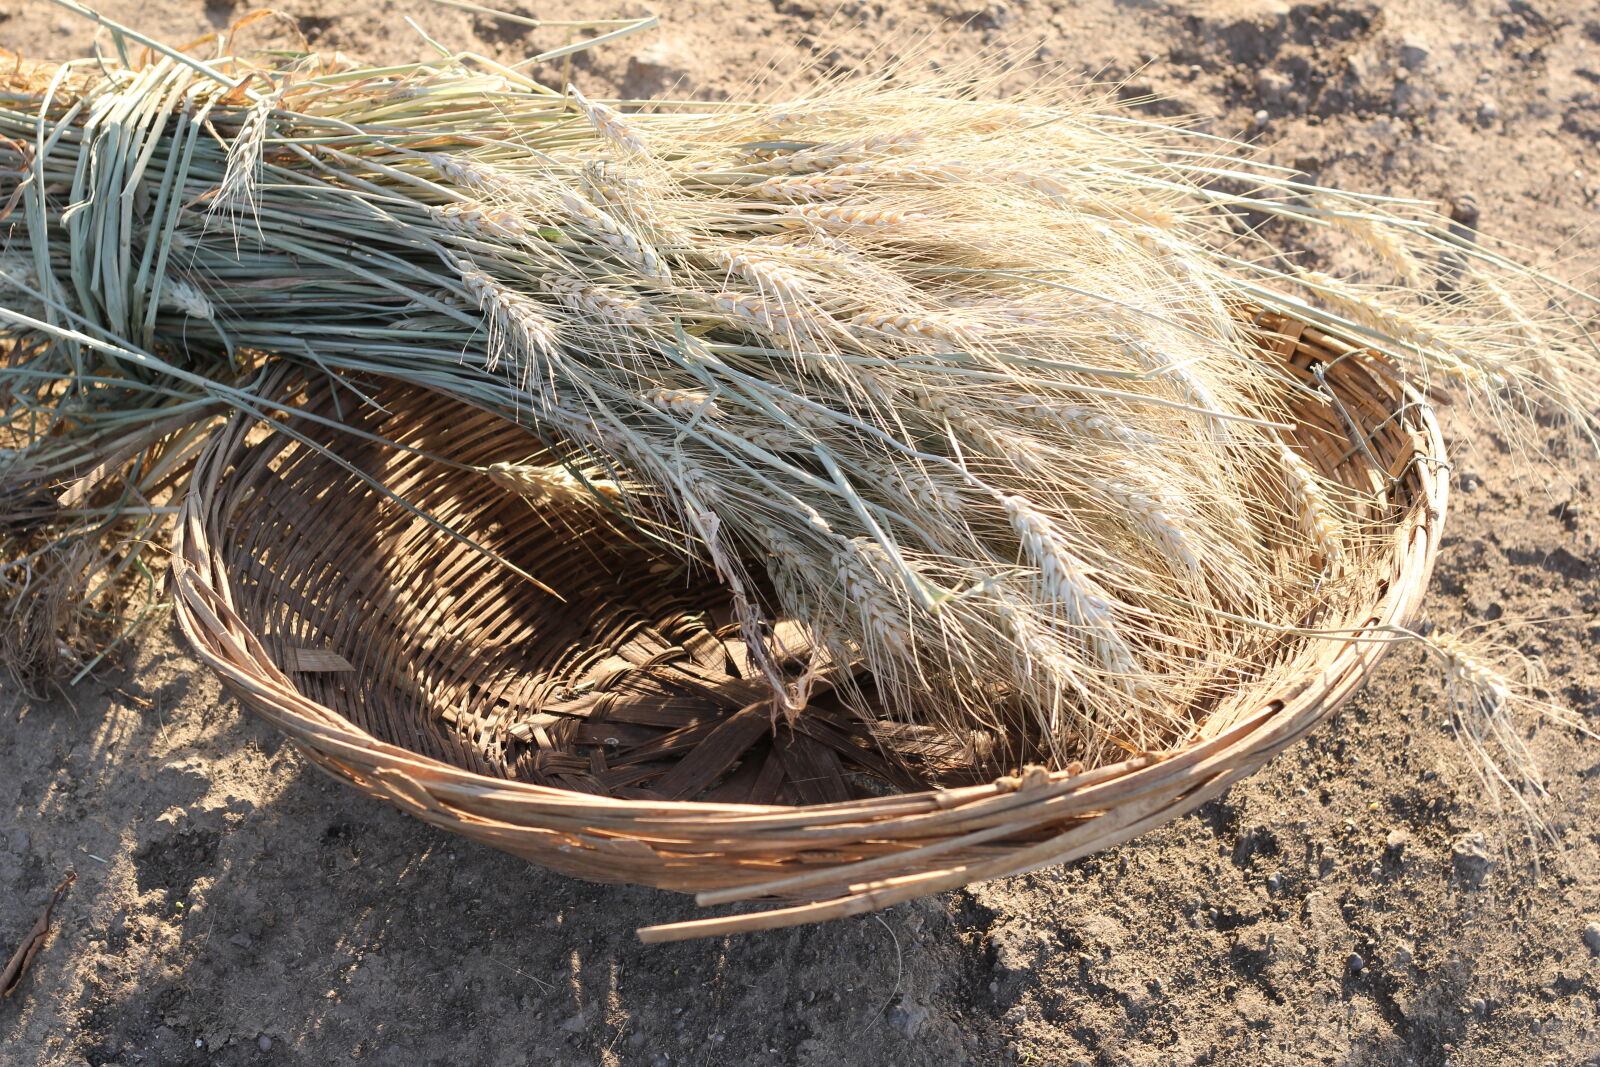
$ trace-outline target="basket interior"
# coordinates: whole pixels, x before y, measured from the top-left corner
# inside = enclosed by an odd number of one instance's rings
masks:
[[[234,610],[303,694],[381,740],[486,776],[615,797],[806,805],[983,780],[1014,770],[1033,755],[988,738],[943,736],[929,728],[869,721],[823,690],[794,724],[775,725],[765,687],[737,634],[725,589],[710,576],[649,545],[606,510],[569,502],[536,504],[468,467],[549,461],[529,434],[500,418],[411,385],[373,382],[375,405],[319,381],[288,383],[285,400],[314,419],[292,416],[294,434],[260,429],[241,439],[216,499],[218,561],[229,578]],[[1412,505],[1410,483],[1384,457],[1412,457],[1406,420],[1394,417],[1400,390],[1346,347],[1303,326],[1276,320],[1262,324],[1261,344],[1308,383],[1330,388],[1338,403],[1303,402],[1298,447],[1319,470],[1373,497],[1374,520],[1390,521]],[[1226,718],[1230,698],[1220,695],[1213,706],[1192,708],[1194,722]],[[363,471],[407,503],[388,498],[351,469]],[[295,437],[326,444],[337,460]]]

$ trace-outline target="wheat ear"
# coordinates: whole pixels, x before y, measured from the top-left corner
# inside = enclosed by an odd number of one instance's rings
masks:
[[[573,85],[567,84],[567,94],[599,135],[626,156],[644,155],[649,153],[648,143],[615,109],[602,103],[591,101]]]
[[[1071,551],[1053,522],[1021,498],[1014,496],[1003,498],[1005,512],[1022,545],[1024,555],[1039,568],[1039,580],[1045,603],[1057,609],[1068,625],[1082,632],[1085,643],[1109,676],[1138,700],[1154,699],[1156,692],[1130,645],[1121,634],[1114,604],[1104,589],[1089,576],[1089,567]]]

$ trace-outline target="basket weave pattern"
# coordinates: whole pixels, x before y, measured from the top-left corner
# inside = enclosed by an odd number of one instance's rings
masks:
[[[217,432],[200,461],[178,523],[173,569],[178,622],[199,655],[248,707],[284,731],[324,770],[431,823],[574,876],[696,892],[704,905],[766,898],[784,907],[641,930],[647,941],[722,934],[862,913],[925,894],[1072,860],[1134,837],[1210,800],[1310,731],[1358,687],[1386,649],[1382,640],[1297,640],[1261,675],[1197,717],[1193,737],[1179,751],[1086,770],[1030,768],[975,784],[928,788],[926,782],[961,780],[957,745],[913,731],[870,727],[823,699],[792,728],[773,726],[765,690],[731,631],[722,590],[626,540],[601,509],[537,507],[461,466],[526,461],[530,438],[502,420],[409,387],[381,388],[382,413],[350,396],[301,386],[293,435],[236,420]],[[1432,567],[1447,500],[1443,445],[1428,405],[1359,351],[1313,328],[1273,318],[1267,345],[1304,379],[1333,393],[1334,407],[1306,405],[1295,443],[1315,467],[1378,498],[1372,552],[1382,573],[1355,602],[1330,608],[1307,625],[1359,635],[1413,620]],[[295,440],[295,434],[336,442],[341,464]],[[383,499],[355,470],[381,482],[416,510]]]

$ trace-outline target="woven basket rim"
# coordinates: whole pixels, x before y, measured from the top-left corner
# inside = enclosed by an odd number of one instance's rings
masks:
[[[1416,481],[1412,507],[1392,529],[1394,570],[1356,633],[1332,641],[1342,646],[1313,672],[1272,679],[1271,692],[1249,701],[1252,710],[1170,754],[1139,756],[1086,771],[1032,767],[989,783],[813,805],[762,805],[689,800],[659,801],[609,797],[485,775],[379,740],[332,709],[303,695],[233,608],[230,580],[208,530],[208,506],[250,421],[238,416],[216,431],[195,468],[175,529],[171,566],[176,618],[196,653],[249,707],[292,737],[317,763],[424,820],[551,865],[560,842],[525,846],[518,835],[565,834],[574,851],[598,850],[617,868],[598,877],[668,885],[647,860],[705,839],[776,835],[824,850],[833,838],[891,838],[903,833],[925,864],[919,874],[878,876],[904,854],[784,869],[778,861],[742,880],[727,880],[695,897],[704,906],[773,896],[805,902],[777,909],[645,928],[639,932],[647,942],[720,935],[864,913],[917,896],[1061,863],[1127,840],[1211,799],[1304,735],[1358,688],[1388,645],[1363,639],[1406,624],[1416,616],[1436,555],[1447,499],[1443,436],[1429,404],[1415,389],[1362,360],[1386,382],[1412,443],[1401,472]],[[1011,848],[987,860],[940,863],[939,856],[978,848],[1025,823],[1070,827],[1037,843]],[[1289,323],[1288,345],[1309,339],[1342,358],[1362,350],[1302,323]]]

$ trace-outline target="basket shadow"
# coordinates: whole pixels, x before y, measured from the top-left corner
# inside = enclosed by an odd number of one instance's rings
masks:
[[[19,788],[0,811],[30,857],[4,878],[7,889],[28,900],[69,863],[81,874],[10,1024],[22,1034],[72,1018],[89,1063],[128,1062],[129,1052],[162,1064],[258,1062],[261,1042],[316,1063],[353,1054],[385,1062],[586,1062],[604,1054],[644,1064],[685,1036],[747,1050],[781,1049],[793,1059],[816,1025],[796,1026],[793,1012],[767,1012],[775,985],[806,1001],[808,1017],[832,1019],[843,1032],[877,1021],[905,991],[909,975],[947,968],[947,949],[905,933],[906,921],[932,935],[950,924],[939,901],[918,902],[877,918],[669,946],[639,944],[634,927],[691,917],[692,901],[664,890],[580,882],[435,828],[315,773],[276,730],[240,710],[195,663],[157,634],[141,646],[136,668],[29,707],[3,727],[18,754]],[[506,1019],[517,1042],[546,1053],[505,1059],[506,1032],[487,1033],[484,1019]]]

